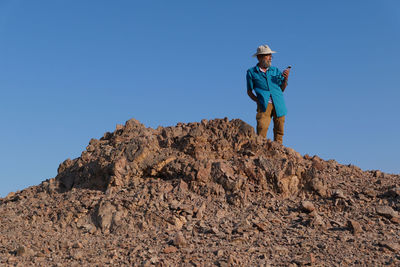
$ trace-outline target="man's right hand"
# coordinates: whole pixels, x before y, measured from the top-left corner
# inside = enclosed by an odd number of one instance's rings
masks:
[[[253,94],[252,90],[247,90],[247,93],[250,98],[257,103],[258,103],[258,99],[257,98],[255,94],[254,96],[254,92]]]

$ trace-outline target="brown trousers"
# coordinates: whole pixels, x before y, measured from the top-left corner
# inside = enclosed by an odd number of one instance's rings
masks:
[[[282,144],[283,141],[284,129],[285,116],[279,117],[276,116],[276,112],[273,104],[272,103],[268,103],[267,108],[265,112],[262,112],[260,108],[258,106],[257,111],[256,119],[257,121],[257,134],[260,135],[265,138],[266,137],[270,122],[271,122],[271,118],[273,117],[274,127],[273,129],[274,133],[274,141],[276,141]]]

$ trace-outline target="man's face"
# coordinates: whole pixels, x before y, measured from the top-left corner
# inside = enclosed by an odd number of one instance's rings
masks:
[[[271,66],[272,56],[271,54],[266,54],[262,55],[258,55],[257,58],[259,62],[260,67],[265,68],[267,68]]]

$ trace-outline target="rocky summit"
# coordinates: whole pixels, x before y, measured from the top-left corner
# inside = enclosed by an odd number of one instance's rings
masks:
[[[65,160],[58,168],[57,176],[38,185],[10,194],[0,200],[0,266],[355,266],[400,266],[400,176],[376,171],[363,171],[354,165],[343,165],[333,160],[324,160],[316,156],[301,155],[292,149],[256,135],[253,128],[241,120],[229,120],[225,118],[193,123],[180,123],[173,127],[147,128],[135,119],[128,120],[125,125],[118,125],[113,133],[107,132],[100,140],[92,139],[79,158]]]

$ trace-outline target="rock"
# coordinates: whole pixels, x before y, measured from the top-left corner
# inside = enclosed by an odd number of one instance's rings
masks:
[[[178,232],[175,236],[173,240],[173,244],[177,247],[183,247],[187,245],[187,242],[182,232]]]
[[[17,194],[14,192],[10,192],[10,194],[9,192],[5,198],[7,199],[11,199]]]
[[[322,217],[319,215],[315,213],[315,214],[312,220],[312,225],[318,228],[325,229],[326,229],[326,225]]]
[[[174,246],[168,246],[164,248],[163,252],[168,254],[169,253],[175,253],[178,249]]]
[[[268,229],[266,223],[262,223],[260,222],[258,223],[254,223],[254,225],[258,230],[263,232],[267,230]]]
[[[312,179],[310,185],[311,187],[316,193],[322,197],[327,197],[328,195],[327,186],[322,182],[322,178],[318,177]]]
[[[34,255],[34,251],[30,248],[23,245],[19,246],[15,251],[15,255],[18,257],[23,256],[25,256],[25,257]]]
[[[106,230],[110,229],[112,223],[113,215],[114,214],[116,210],[115,206],[108,202],[105,202],[101,203],[98,209],[97,220],[98,218],[98,223],[101,228],[101,229]]]
[[[342,199],[346,199],[346,198],[342,190],[338,189],[334,189],[332,192],[333,197],[336,198]]]
[[[221,184],[226,191],[233,191],[238,185],[239,184],[235,183],[236,178],[235,180],[234,170],[227,164],[223,162],[216,162],[212,164],[212,169],[211,174],[213,178],[217,183]]]
[[[298,263],[296,260],[296,263],[297,263],[301,266],[305,266],[309,265],[313,266],[314,265],[316,261],[315,257],[313,253],[305,253],[307,254],[303,255],[302,259],[300,259]],[[297,266],[297,264],[295,264],[293,265]]]
[[[25,246],[19,246],[16,250],[15,252],[16,256],[22,256],[26,253],[26,249]]]
[[[366,189],[362,192],[365,194],[365,195],[371,198],[375,198],[377,194],[376,194],[375,190],[374,190],[370,188]]]
[[[361,225],[357,221],[350,219],[349,219],[347,224],[348,226],[351,230],[354,235],[356,235],[362,232],[363,231]]]
[[[236,257],[231,254],[230,254],[228,258],[228,262],[227,262],[229,266],[236,266],[241,265],[242,262],[241,262],[239,258]]]
[[[14,264],[18,259],[17,258],[13,256],[9,256],[7,259],[7,263],[11,264],[15,265]]]
[[[181,230],[184,224],[184,222],[181,218],[175,217],[173,217],[172,222],[174,225],[176,230]]]
[[[391,251],[395,252],[399,252],[400,250],[400,244],[395,242],[387,241],[378,242],[380,243],[378,244],[382,247],[384,247],[390,250]]]
[[[78,241],[79,242],[75,242],[72,247],[75,248],[83,248],[83,247],[82,243]]]
[[[74,251],[72,255],[72,256],[75,260],[79,260],[81,259],[85,256],[83,252],[84,251],[78,250],[76,251]]]
[[[220,233],[220,232],[217,227],[212,227],[209,232],[213,234],[217,234],[216,235]]]
[[[385,193],[386,196],[387,194],[387,196],[395,198],[400,196],[400,187],[395,187],[393,188],[392,188]]]
[[[400,224],[400,217],[394,217],[390,218],[390,220],[391,222],[396,224]]]
[[[300,180],[299,179],[296,175],[288,175],[290,176],[286,176],[279,179],[277,184],[279,189],[279,191],[283,196],[288,197],[296,195],[298,193]]]
[[[308,201],[302,201],[301,204],[301,209],[309,213],[314,211],[315,209],[315,207],[312,202]]]
[[[392,209],[391,207],[387,206],[377,206],[376,209],[376,213],[389,219],[396,217],[399,217],[397,212]]]
[[[153,264],[155,264],[159,262],[159,258],[156,256],[154,256],[150,258],[150,262]]]
[[[317,170],[323,170],[325,166],[323,165],[321,161],[315,160],[313,160],[312,167],[316,169]]]
[[[219,258],[223,257],[224,255],[224,251],[222,250],[217,250],[216,252],[215,250],[215,255]]]
[[[383,176],[383,173],[381,171],[377,170],[376,169],[374,173],[374,177],[375,177],[379,178]]]
[[[203,213],[204,213],[206,207],[206,203],[204,202],[203,201],[200,207],[199,207],[195,213],[196,213],[195,216],[197,219],[201,219],[203,217]]]

